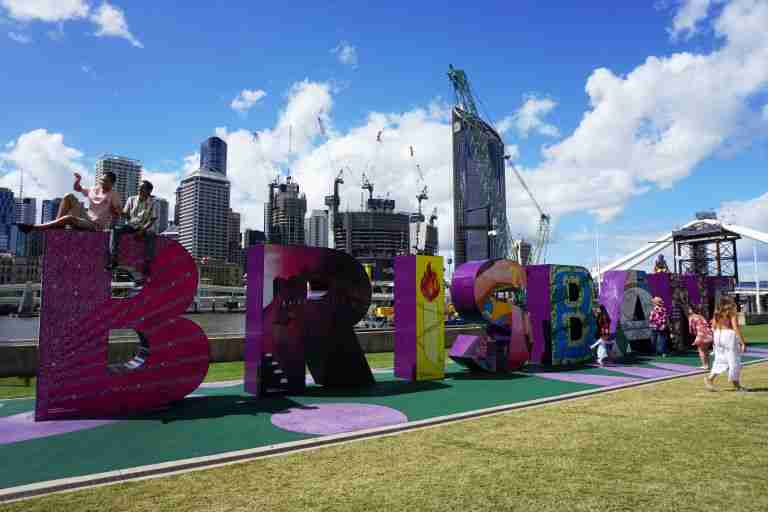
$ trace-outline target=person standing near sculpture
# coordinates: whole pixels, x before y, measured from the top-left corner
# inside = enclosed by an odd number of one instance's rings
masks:
[[[714,347],[715,359],[709,374],[705,379],[705,387],[711,391],[715,391],[713,384],[715,379],[719,374],[727,372],[729,380],[737,391],[742,392],[749,391],[740,384],[741,360],[741,353],[746,351],[746,344],[738,324],[736,304],[731,297],[723,297],[716,308],[712,321],[714,333]]]
[[[117,179],[113,172],[105,172],[101,177],[97,185],[87,188],[81,186],[81,174],[74,173],[75,181],[73,186],[74,190],[86,196],[88,200],[88,207],[87,212],[83,212],[79,202],[74,194],[68,193],[63,198],[56,219],[45,224],[18,224],[19,230],[25,233],[32,231],[41,231],[51,229],[62,229],[68,227],[81,230],[98,231],[109,229],[115,217],[120,215],[121,209],[121,200],[119,194],[112,188]]]
[[[598,339],[590,348],[593,349],[597,348],[597,360],[600,367],[605,365],[606,360],[610,360],[614,348],[610,330],[611,320],[606,308],[601,304],[598,308],[594,308],[593,312],[596,318]]]
[[[668,322],[668,314],[662,298],[657,296],[651,300],[654,306],[650,314],[648,323],[651,330],[651,341],[654,347],[656,354],[667,358]]]
[[[701,369],[709,369],[709,355],[713,342],[713,333],[709,324],[701,314],[700,306],[693,305],[689,305],[689,333],[696,337],[692,345],[697,347],[699,355],[702,364]]]
[[[145,265],[142,274],[137,272],[135,276],[141,284],[145,275],[149,275],[151,262],[154,257],[156,237],[155,224],[159,216],[159,205],[152,195],[153,187],[151,182],[143,180],[139,188],[139,194],[129,197],[123,210],[122,215],[127,218],[127,224],[115,226],[111,231],[110,238],[110,258],[105,270],[111,271],[118,267],[119,244],[121,235],[133,233],[138,238],[144,240],[145,248]]]

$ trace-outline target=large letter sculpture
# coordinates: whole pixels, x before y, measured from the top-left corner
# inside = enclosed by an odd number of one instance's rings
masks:
[[[468,262],[457,268],[452,280],[451,297],[456,310],[467,320],[481,321],[486,324],[486,336],[460,335],[454,343],[450,352],[451,359],[471,369],[498,372],[520,369],[529,358],[529,349],[527,345],[528,323],[527,315],[524,311],[526,291],[526,274],[524,268],[511,260],[483,260]]]
[[[342,251],[310,247],[271,245],[259,245],[250,249],[248,255],[248,278],[245,361],[245,391],[258,396],[270,391],[302,392],[306,386],[305,367],[309,368],[316,384],[328,386],[355,386],[372,384],[374,379],[354,332],[354,326],[367,312],[371,299],[371,284],[362,266],[352,257]]]
[[[621,354],[625,354],[629,351],[653,352],[650,342],[650,331],[648,320],[652,307],[647,275],[645,271],[609,271],[604,273],[600,293],[599,301],[606,309],[611,319],[611,333],[615,338],[617,348]]]
[[[163,238],[158,238],[151,276],[138,294],[130,298],[116,299],[111,298],[111,275],[105,270],[107,233],[52,231],[45,234],[42,301],[40,324],[36,420],[117,415],[142,412],[182,399],[199,386],[207,372],[209,360],[208,339],[196,323],[181,317],[194,298],[198,276],[195,264],[187,251],[176,242]],[[141,353],[128,365],[108,366],[108,336],[111,329],[134,329],[142,341]],[[120,265],[135,265],[144,258],[142,246],[131,236],[125,236],[120,255]]]
[[[589,346],[595,341],[597,331],[596,320],[592,311],[594,286],[589,272],[584,267],[552,265],[535,265],[526,267],[528,282],[528,306],[532,328],[533,345],[531,359],[534,363],[554,366],[575,364],[590,361],[592,356]]]
[[[444,379],[445,357],[445,333],[444,326],[445,296],[443,283],[442,256],[396,256],[395,261],[395,352],[394,357],[395,377],[412,380]]]

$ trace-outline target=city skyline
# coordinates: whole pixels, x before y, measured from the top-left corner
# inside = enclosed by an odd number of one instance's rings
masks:
[[[437,207],[442,255],[451,256],[454,247],[450,182],[450,108],[454,102],[446,74],[449,63],[466,71],[480,101],[479,108],[502,136],[514,164],[553,220],[550,262],[592,266],[598,235],[604,264],[691,220],[695,211],[710,209],[760,229],[768,228],[768,193],[759,180],[768,159],[768,65],[763,57],[767,43],[768,8],[765,1],[738,0],[711,2],[636,3],[609,10],[600,0],[550,8],[538,4],[496,5],[482,11],[462,6],[411,5],[405,17],[396,5],[369,9],[351,5],[343,16],[314,7],[267,6],[257,14],[240,5],[183,9],[159,7],[149,14],[136,1],[119,1],[125,30],[96,39],[75,16],[30,10],[24,22],[4,1],[0,13],[28,43],[8,38],[0,43],[15,71],[8,85],[7,121],[1,128],[0,185],[16,191],[20,169],[29,169],[24,190],[41,199],[58,197],[71,188],[71,171],[81,171],[91,181],[94,161],[106,149],[141,159],[157,194],[174,206],[176,185],[199,165],[198,142],[215,135],[228,145],[227,176],[232,184],[232,208],[242,213],[242,227],[262,228],[267,183],[289,171],[307,193],[308,210],[321,208],[341,167],[346,169],[340,211],[358,205],[363,171],[373,181],[377,196],[394,198],[403,209],[416,212],[420,165],[430,190],[425,212]],[[513,235],[535,236],[537,213],[515,179],[506,179],[507,213]],[[288,19],[328,19],[301,38],[284,38],[291,29]],[[211,21],[212,31],[199,35],[192,52],[182,27],[202,17]],[[54,101],[44,89],[52,61],[63,88]],[[264,27],[257,33],[231,28],[231,19]],[[200,62],[216,62],[219,73],[200,77]],[[45,34],[59,24],[65,36],[55,41]],[[469,27],[485,26],[481,38],[467,37]],[[179,79],[196,76],[196,88],[181,87]],[[391,38],[391,25],[410,37]],[[157,117],[158,105],[163,105],[163,122],[146,122]],[[740,242],[742,256],[752,253],[748,242]],[[135,77],[152,77],[152,87]],[[768,252],[761,246],[759,257],[765,262]]]

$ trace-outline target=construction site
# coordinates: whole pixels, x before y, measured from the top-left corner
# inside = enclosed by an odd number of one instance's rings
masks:
[[[337,171],[330,190],[324,201],[325,210],[313,212],[312,235],[305,226],[307,199],[291,176],[277,177],[269,184],[269,194],[265,209],[265,233],[269,242],[289,245],[318,244],[318,240],[328,247],[344,251],[356,258],[366,269],[374,286],[374,301],[377,306],[390,306],[393,300],[394,258],[399,255],[413,254],[434,255],[439,254],[438,217],[436,208],[425,214],[425,205],[429,198],[429,188],[413,147],[409,147],[413,170],[418,175],[415,196],[418,206],[417,211],[398,210],[394,198],[374,196],[375,185],[368,175],[375,168],[382,145],[382,130],[376,135],[375,156],[358,175],[350,166],[343,166]],[[457,267],[467,261],[495,258],[510,258],[522,264],[545,263],[549,236],[549,215],[543,211],[518,171],[504,153],[505,144],[490,120],[481,116],[477,106],[479,102],[464,71],[449,66],[448,77],[455,94],[455,103],[452,112],[452,133],[453,163],[451,171],[454,241],[454,256],[446,262]],[[512,171],[538,212],[538,231],[535,240],[529,241],[521,235],[513,236],[507,218],[506,173]],[[360,200],[360,209],[341,211],[341,186],[357,186],[368,195]],[[322,119],[318,116],[320,133],[326,135]],[[320,237],[317,229],[327,230]]]

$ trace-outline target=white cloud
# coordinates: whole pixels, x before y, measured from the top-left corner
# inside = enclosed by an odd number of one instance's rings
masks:
[[[55,22],[83,18],[87,16],[89,11],[89,7],[87,3],[82,0],[0,0],[0,5],[6,9],[10,17],[20,21],[32,21]]]
[[[497,123],[497,129],[499,133],[503,134],[514,128],[519,136],[526,139],[531,132],[546,136],[557,137],[560,133],[557,127],[544,121],[543,118],[551,112],[556,107],[557,103],[551,99],[547,98],[538,98],[534,95],[530,95],[525,98],[523,105],[511,116],[507,116]]]
[[[257,102],[268,94],[264,91],[259,89],[250,90],[244,88],[231,102],[231,108],[241,113],[245,113],[257,103]]]
[[[682,0],[682,5],[673,18],[672,27],[667,29],[673,40],[683,37],[688,40],[699,31],[698,26],[700,22],[706,19],[709,8],[713,0]]]
[[[718,218],[724,222],[739,225],[760,231],[768,234],[768,191],[759,196],[745,201],[729,201],[723,202],[718,210]],[[768,264],[768,244],[759,243],[743,237],[737,244],[740,264],[739,272],[742,280],[753,279],[753,247],[757,244],[758,259],[763,265]],[[768,272],[761,271],[761,280],[768,279]]]
[[[336,47],[331,50],[331,53],[336,54],[340,63],[356,68],[358,64],[357,48],[349,43],[349,42],[342,40]]]
[[[143,44],[129,31],[126,19],[122,10],[104,1],[89,19],[99,27],[95,35],[99,37],[116,37],[123,38],[131,42],[134,47],[143,48]]]
[[[768,86],[768,1],[735,0],[726,5],[714,23],[715,33],[724,40],[721,47],[707,54],[677,53],[667,57],[650,57],[625,76],[618,76],[606,68],[594,70],[585,87],[592,105],[572,134],[560,142],[543,150],[544,161],[536,167],[525,171],[526,178],[545,209],[560,214],[588,210],[605,222],[620,213],[629,199],[654,187],[668,188],[691,173],[696,165],[724,147],[734,138],[743,136],[742,124],[756,114],[750,110],[749,99]]]
[[[24,171],[24,185],[25,195],[46,199],[60,196],[72,190],[73,179],[72,172],[79,172],[87,182],[89,173],[81,162],[82,152],[64,144],[63,135],[59,133],[51,133],[44,129],[37,129],[22,134],[17,139],[6,144],[7,151],[0,154],[6,172],[0,176],[0,186],[18,190],[20,171]]]
[[[33,41],[32,40],[29,36],[22,34],[14,32],[8,32],[8,37],[14,41],[19,43],[22,44],[28,44]]]
[[[51,23],[59,23],[58,29],[54,31],[48,31],[47,35],[53,40],[59,40],[64,37],[62,22],[86,18],[97,26],[97,30],[94,35],[98,37],[117,37],[126,39],[135,47],[143,48],[143,44],[130,32],[124,13],[121,9],[105,1],[97,8],[92,10],[90,5],[85,0],[0,0],[0,6],[4,7],[11,18],[22,22],[31,21],[39,21]]]

